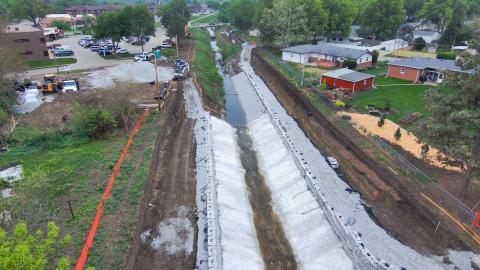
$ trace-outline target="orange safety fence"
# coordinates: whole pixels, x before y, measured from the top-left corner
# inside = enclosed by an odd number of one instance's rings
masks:
[[[147,118],[149,110],[145,110],[145,111],[140,117],[137,121],[135,126],[130,135],[128,141],[123,150],[117,162],[114,167],[107,185],[101,200],[98,205],[96,215],[92,224],[79,258],[76,265],[75,270],[80,270],[84,269],[86,263],[88,258],[89,252],[93,245],[93,241],[101,220],[104,206],[108,198],[110,197],[112,188],[114,184],[117,175],[119,175],[121,166],[128,152],[128,151],[140,129],[145,122]]]

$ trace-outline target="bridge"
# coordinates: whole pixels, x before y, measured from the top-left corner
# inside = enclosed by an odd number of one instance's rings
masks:
[[[208,28],[210,27],[215,28],[223,26],[227,26],[231,24],[229,23],[214,22],[208,23],[190,23],[189,21],[189,28]]]

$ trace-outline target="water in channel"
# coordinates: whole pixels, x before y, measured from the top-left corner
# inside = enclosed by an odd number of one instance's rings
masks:
[[[292,249],[283,229],[278,216],[274,211],[272,207],[271,194],[270,190],[266,184],[263,176],[259,171],[256,153],[253,148],[251,139],[248,133],[247,123],[245,114],[241,106],[235,89],[229,75],[227,74],[222,66],[222,57],[213,36],[210,44],[216,53],[217,68],[224,80],[226,121],[237,129],[238,144],[240,148],[240,156],[242,164],[246,172],[245,179],[249,193],[249,199],[253,212],[253,217],[260,248],[266,270],[297,269],[297,265]]]

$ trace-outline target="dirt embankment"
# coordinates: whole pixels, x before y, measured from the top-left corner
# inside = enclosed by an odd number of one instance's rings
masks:
[[[143,199],[134,244],[130,249],[127,265],[127,269],[191,269],[195,268],[196,240],[197,231],[195,217],[195,182],[194,178],[195,152],[193,141],[193,132],[194,120],[186,118],[183,99],[183,88],[181,82],[175,91],[170,92],[163,107],[160,112],[161,127],[157,136],[150,171],[149,180],[145,187]]]
[[[434,230],[440,217],[428,207],[425,202],[414,196],[414,192],[409,191],[410,187],[406,186],[409,180],[403,177],[394,175],[384,164],[377,163],[371,153],[364,151],[345,134],[331,123],[287,80],[275,70],[254,51],[252,60],[255,70],[263,79],[287,111],[290,116],[294,118],[317,148],[322,152],[331,154],[339,160],[348,182],[353,188],[358,190],[370,204],[376,220],[388,231],[400,241],[422,253],[430,253],[442,255],[447,248],[462,249],[466,246],[457,236],[462,234],[453,226],[449,226],[450,220],[442,220],[443,225],[435,233]]]

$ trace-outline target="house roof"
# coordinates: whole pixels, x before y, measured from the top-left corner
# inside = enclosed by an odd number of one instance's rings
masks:
[[[408,58],[392,61],[388,65],[392,65],[408,67],[419,69],[431,68],[456,72],[468,72],[470,71],[462,70],[461,66],[457,66],[454,60],[439,59],[419,57],[414,57],[412,58]]]
[[[357,59],[369,52],[363,50],[355,49],[338,47],[338,46],[326,44],[310,45],[312,44],[306,44],[304,45],[299,45],[282,49],[282,51],[297,53],[303,54],[306,53],[315,53],[328,55],[347,58],[353,59]]]
[[[439,34],[437,31],[429,30],[414,30],[413,33],[413,35],[418,36],[416,35],[421,36],[432,36],[432,37],[436,35],[440,35]]]
[[[356,82],[364,80],[369,78],[376,77],[373,75],[359,72],[345,68],[340,69],[327,72],[322,74],[322,76],[325,76],[334,78],[348,81],[352,82]]]
[[[6,29],[6,32],[9,33],[18,33],[35,32],[42,31],[42,30],[34,26],[28,22],[20,22],[22,23],[14,24],[9,24]]]

